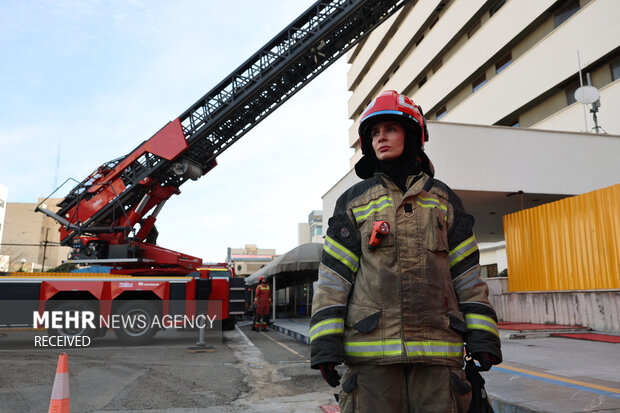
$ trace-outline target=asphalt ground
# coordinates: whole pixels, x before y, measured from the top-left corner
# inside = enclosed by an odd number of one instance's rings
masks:
[[[275,331],[261,332],[251,331],[249,322],[241,322],[235,330],[217,334],[207,334],[206,343],[213,346],[214,352],[189,352],[188,348],[195,348],[198,332],[172,330],[160,332],[150,345],[131,347],[123,346],[111,335],[93,341],[90,347],[46,350],[33,348],[33,336],[42,332],[24,331],[0,336],[0,412],[25,412],[44,411],[48,408],[59,354],[64,351],[68,354],[71,410],[77,412],[211,412],[225,413],[250,412],[321,412],[320,404],[334,404],[332,389],[323,382],[319,373],[309,368],[309,347]]]

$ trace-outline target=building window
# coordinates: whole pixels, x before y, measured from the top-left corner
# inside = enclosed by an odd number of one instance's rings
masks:
[[[422,78],[418,84],[418,88],[420,88],[425,84],[427,80],[426,76]]]
[[[577,80],[578,81],[574,82],[568,86],[565,90],[567,105],[568,106],[576,102],[575,95],[576,90],[580,87],[580,82]],[[583,82],[584,86],[588,84],[585,81]]]
[[[490,16],[492,16],[505,4],[506,0],[500,0],[495,3],[495,4],[490,10]]]
[[[415,46],[417,46],[421,43],[424,38],[424,35],[423,35],[416,41]]]
[[[481,274],[482,278],[497,277],[498,275],[498,269],[497,264],[492,264],[488,265],[483,265],[480,267],[481,271]]]
[[[440,59],[438,63],[434,66],[432,70],[433,72],[433,74],[437,72],[442,66],[442,60]]]
[[[0,208],[4,208],[5,205],[5,201],[1,199],[0,200]]]
[[[567,4],[557,11],[554,15],[554,20],[555,28],[559,26],[567,20],[573,15],[580,9],[579,0],[572,0]]]
[[[429,26],[429,30],[433,28],[436,23],[437,23],[439,19],[439,15],[437,15],[430,24]]]
[[[318,236],[322,235],[322,226],[316,226],[311,229],[311,237]]]
[[[436,113],[436,120],[439,120],[447,114],[446,106],[442,106]]]
[[[498,74],[512,63],[511,53],[509,53],[503,57],[496,62],[495,67],[496,70],[496,74]]]
[[[614,81],[620,78],[620,59],[617,59],[617,60],[611,63],[612,81]]]
[[[468,40],[470,38],[477,32],[481,25],[480,21],[478,20],[470,29],[467,33]]]
[[[483,72],[483,74],[475,80],[474,81],[472,84],[473,90],[473,92],[477,91],[478,89],[486,83],[486,76]]]

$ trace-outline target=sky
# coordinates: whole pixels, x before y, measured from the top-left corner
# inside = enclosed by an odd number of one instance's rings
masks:
[[[102,163],[125,155],[187,109],[312,4],[309,0],[236,0],[179,0],[174,2],[159,0],[40,0],[32,2],[3,0],[0,7],[0,184],[8,187],[8,202],[36,203],[39,197],[47,197],[66,179],[81,181]],[[241,248],[250,243],[282,254],[297,246],[299,223],[306,222],[310,211],[322,208],[322,196],[349,171],[349,158],[354,154],[348,143],[348,131],[352,121],[347,118],[347,63],[343,57],[217,158],[218,166],[197,181],[187,181],[167,203],[158,217],[159,245],[213,262],[226,259],[227,248]],[[52,196],[63,198],[73,188],[69,182]]]

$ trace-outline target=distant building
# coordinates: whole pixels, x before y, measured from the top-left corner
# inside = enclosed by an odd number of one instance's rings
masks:
[[[4,213],[4,223],[2,231],[2,244],[0,248],[0,255],[9,256],[9,271],[16,271],[22,269],[26,271],[44,271],[59,265],[68,257],[71,247],[59,247],[60,237],[59,224],[51,218],[41,213],[34,212],[38,204],[32,203],[14,203],[2,201],[4,207],[0,209],[0,214]],[[55,212],[59,209],[55,206],[61,199],[46,199],[47,209]],[[39,199],[40,203],[44,199]]]
[[[6,207],[8,195],[8,188],[5,186],[0,184],[0,243],[2,242],[3,236]],[[9,265],[9,256],[3,255],[0,254],[0,271],[8,271]],[[0,252],[2,251],[0,245]]]
[[[311,242],[316,243],[323,243],[323,210],[313,210],[308,216],[308,222],[298,224],[298,245]]]
[[[266,265],[276,257],[277,257],[275,249],[260,249],[254,244],[246,244],[244,249],[237,249],[229,248],[229,258],[232,263],[235,270],[236,276],[247,277]]]

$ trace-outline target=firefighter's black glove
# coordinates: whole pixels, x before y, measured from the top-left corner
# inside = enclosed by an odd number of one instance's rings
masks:
[[[335,368],[334,363],[325,363],[319,365],[320,370],[323,378],[329,385],[333,387],[337,387],[340,383],[340,375]]]
[[[472,355],[472,358],[478,362],[476,366],[478,371],[488,371],[491,369],[492,365],[497,363],[497,359],[494,355],[487,353],[476,353]]]

